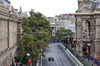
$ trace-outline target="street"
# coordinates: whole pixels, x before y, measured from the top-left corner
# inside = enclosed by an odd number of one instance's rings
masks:
[[[52,43],[50,44],[49,45],[49,46],[45,52],[43,53],[47,56],[43,57],[42,58],[42,65],[41,62],[40,62],[39,66],[79,66],[75,63],[76,62],[72,60],[74,59],[70,59],[72,58],[67,54],[69,53],[66,53],[60,45],[62,43]],[[50,57],[53,57],[54,59],[54,61],[48,61],[49,56]]]

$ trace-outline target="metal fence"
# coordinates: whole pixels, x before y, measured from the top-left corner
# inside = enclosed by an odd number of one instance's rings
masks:
[[[66,44],[63,42],[62,42],[65,47],[67,45],[68,50],[81,62],[84,66],[93,66],[91,64],[87,62],[84,58],[78,55],[70,46],[71,45]]]

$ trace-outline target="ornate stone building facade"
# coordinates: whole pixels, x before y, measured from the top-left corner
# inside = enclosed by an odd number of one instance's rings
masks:
[[[17,48],[18,48],[17,44],[19,44],[17,42],[20,37],[21,33],[21,11],[20,11],[18,16],[14,11],[13,7],[11,6],[7,7],[9,6],[4,7],[0,2],[0,66],[10,66],[12,63],[12,59],[16,56],[17,52]]]
[[[75,20],[76,32],[76,38],[74,40],[79,42],[79,45],[81,46],[77,47],[76,45],[76,52],[80,54],[81,55],[85,54],[86,52],[86,46],[90,47],[89,48],[89,54],[94,57],[97,58],[99,58],[100,46],[100,6],[99,8],[100,4],[100,1],[98,0],[78,0],[78,10],[77,10],[75,15],[76,21]]]

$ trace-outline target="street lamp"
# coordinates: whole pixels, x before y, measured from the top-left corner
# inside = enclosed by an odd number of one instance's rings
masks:
[[[27,57],[31,56],[30,55],[30,53],[27,53]]]
[[[30,54],[31,53],[27,53],[28,61],[28,66],[32,66],[32,60],[30,58],[29,60]]]
[[[42,53],[43,49],[41,49],[41,55],[40,53],[41,59],[41,66],[42,66]]]
[[[89,47],[87,45],[86,50],[88,61],[89,63]]]
[[[79,46],[79,56],[80,54],[80,38],[77,43]]]
[[[67,39],[67,40],[69,44],[69,36]]]
[[[92,44],[87,44],[89,46]]]
[[[91,44],[86,44],[90,47]],[[90,48],[89,50],[89,55],[90,53]]]
[[[90,50],[89,48],[88,51],[88,62],[89,60]],[[92,44],[87,44],[89,47],[90,48],[90,45]]]
[[[79,42],[79,56],[80,54],[80,39],[78,40]]]
[[[87,44],[89,46],[92,44]]]

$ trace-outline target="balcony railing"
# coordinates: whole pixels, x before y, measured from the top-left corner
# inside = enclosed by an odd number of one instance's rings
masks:
[[[84,41],[89,42],[93,40],[90,38],[82,38],[81,41]]]

